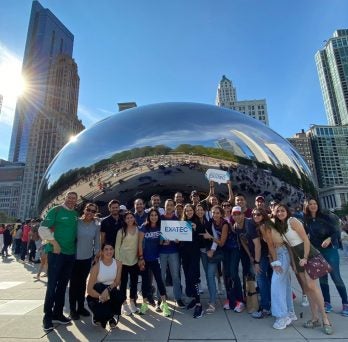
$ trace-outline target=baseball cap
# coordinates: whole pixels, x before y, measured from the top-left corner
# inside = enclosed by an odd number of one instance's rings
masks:
[[[119,209],[122,210],[126,211],[127,209],[128,208],[124,205],[120,205]]]
[[[265,199],[263,196],[260,195],[256,197],[255,200],[256,201],[263,201],[264,203]]]
[[[242,213],[242,210],[240,206],[234,206],[232,209],[232,214],[235,213]]]
[[[270,205],[272,205],[272,206],[277,204],[280,203],[276,200],[271,200]]]

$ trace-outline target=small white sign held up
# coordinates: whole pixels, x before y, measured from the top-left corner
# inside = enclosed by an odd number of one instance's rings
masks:
[[[230,180],[230,174],[226,171],[214,169],[208,169],[205,174],[208,181],[213,181],[219,184],[223,183],[227,183],[228,180]]]

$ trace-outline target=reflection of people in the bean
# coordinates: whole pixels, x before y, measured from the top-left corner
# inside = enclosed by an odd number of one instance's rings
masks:
[[[115,328],[118,322],[114,317],[115,315],[119,316],[121,312],[122,296],[117,287],[120,285],[121,279],[122,266],[121,262],[113,258],[114,248],[110,243],[107,242],[102,245],[100,261],[93,266],[91,270],[87,287],[87,302],[89,307],[92,312],[92,324],[97,326],[100,325],[105,328],[108,322],[111,329]]]

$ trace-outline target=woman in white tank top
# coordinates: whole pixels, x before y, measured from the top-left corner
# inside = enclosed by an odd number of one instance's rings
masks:
[[[323,297],[320,289],[317,285],[317,282],[310,277],[304,268],[308,260],[316,254],[316,250],[312,248],[309,239],[301,222],[297,219],[291,216],[290,212],[287,206],[280,203],[276,208],[275,226],[279,233],[283,236],[283,240],[287,243],[293,252],[295,267],[296,270],[303,283],[305,292],[309,299],[312,314],[312,318],[302,325],[306,328],[313,328],[323,326],[323,332],[330,336],[333,332],[332,326],[325,311]],[[320,322],[319,313],[322,317],[322,323]]]
[[[107,243],[104,243],[101,249],[101,257],[99,262],[93,266],[91,270],[87,287],[87,302],[89,307],[92,312],[92,324],[97,326],[100,325],[105,328],[108,322],[111,329],[115,328],[118,322],[114,317],[115,315],[119,316],[121,312],[122,296],[118,288],[120,284],[121,280],[122,263],[120,261],[113,259],[114,247]]]

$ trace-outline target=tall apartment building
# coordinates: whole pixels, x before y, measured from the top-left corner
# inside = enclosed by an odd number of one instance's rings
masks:
[[[335,31],[333,35],[326,43],[324,48],[316,53],[315,57],[323,98],[329,126],[330,125],[348,125],[348,29],[341,29]]]
[[[348,126],[335,126],[313,125],[308,132],[312,145],[319,187],[319,195],[323,206],[328,209],[335,209],[340,208],[348,202]]]
[[[317,176],[316,171],[313,151],[311,139],[309,135],[302,129],[302,131],[298,133],[297,133],[292,137],[287,139],[296,149],[306,162],[310,169],[312,173],[313,177],[313,183],[317,185]]]
[[[218,86],[215,104],[218,106],[236,110],[262,122],[268,126],[269,124],[267,108],[266,99],[254,100],[237,100],[237,94],[236,89],[233,85],[231,80],[229,80],[224,74]]]
[[[74,37],[69,31],[54,15],[51,11],[42,7],[38,1],[33,1],[23,62],[23,72],[29,85],[29,89],[17,102],[9,155],[9,160],[25,162],[23,181],[19,210],[16,216],[23,219],[36,215],[36,197],[42,177],[48,166],[58,152],[70,139],[84,128],[77,116],[77,111],[79,88],[79,78],[76,62],[72,59],[73,43]]]

